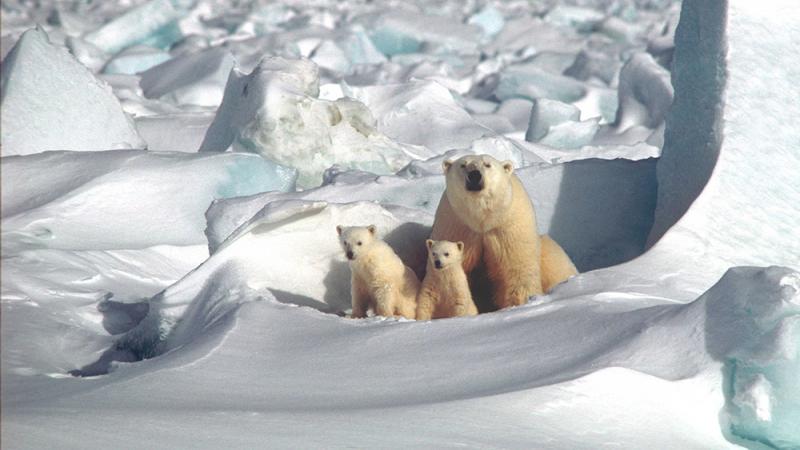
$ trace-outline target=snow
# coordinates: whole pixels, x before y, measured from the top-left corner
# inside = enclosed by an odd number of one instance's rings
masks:
[[[160,98],[179,105],[195,105],[217,107],[221,103],[228,76],[235,63],[231,53],[222,49],[218,48],[179,56],[142,72],[140,85],[146,98]]]
[[[97,79],[64,49],[50,42],[47,35],[42,29],[37,28],[24,32],[2,64],[2,155],[23,155],[49,150],[103,150],[121,148],[144,148],[144,143],[136,132],[132,122],[123,112],[118,99],[113,96],[108,85]]]
[[[3,64],[0,328],[2,412],[0,446],[11,448],[181,448],[185,447],[372,448],[798,448],[800,316],[799,209],[796,64],[789,57],[798,45],[800,10],[793,0],[711,2],[650,0],[332,2],[246,2],[151,0],[108,2],[7,0],[2,3],[3,54],[16,42]],[[560,242],[582,273],[524,305],[474,317],[428,321],[378,317],[350,320],[350,270],[336,239],[336,226],[374,226],[406,263],[422,275],[427,235],[445,185],[442,162],[477,152],[510,161],[536,208],[538,229]]]

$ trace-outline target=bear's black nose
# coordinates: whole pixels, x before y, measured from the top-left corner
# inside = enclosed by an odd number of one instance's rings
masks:
[[[350,260],[354,259],[354,253],[351,251],[347,251],[346,253],[346,257]]]
[[[435,267],[435,268],[440,269],[442,268],[442,264],[441,261],[437,260],[436,259],[434,263]]]
[[[469,172],[468,172],[467,176],[468,182],[476,184],[480,182],[482,178],[481,172],[478,170],[473,170]]]

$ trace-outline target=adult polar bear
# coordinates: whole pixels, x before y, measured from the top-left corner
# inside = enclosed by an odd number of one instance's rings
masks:
[[[530,296],[544,293],[557,284],[578,273],[575,266],[560,246],[548,236],[538,234],[535,215],[530,199],[518,177],[514,174],[512,162],[501,162],[488,155],[468,155],[453,162],[445,161],[443,165],[446,178],[446,187],[436,212],[431,238],[435,240],[462,241],[464,245],[462,266],[469,276],[473,295],[481,310],[488,310],[485,299],[487,292],[497,309],[524,304]]]

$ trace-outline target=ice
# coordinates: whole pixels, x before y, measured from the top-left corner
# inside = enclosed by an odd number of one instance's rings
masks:
[[[558,450],[620,448],[797,448],[799,333],[798,215],[797,70],[790,56],[797,47],[799,7],[788,0],[713,2],[685,0],[679,31],[674,32],[681,4],[673,0],[469,1],[228,2],[203,0],[179,6],[181,16],[151,31],[146,20],[123,32],[144,34],[120,51],[104,51],[83,40],[87,33],[137,12],[148,0],[113,2],[3,0],[2,6],[3,51],[34,23],[43,23],[55,44],[63,43],[93,72],[140,44],[166,51],[179,62],[150,75],[100,74],[133,120],[149,151],[52,152],[2,158],[1,391],[3,448],[180,448],[259,447],[294,448],[447,448],[455,446]],[[442,161],[477,152],[511,161],[536,207],[539,232],[552,234],[583,272],[522,306],[475,317],[430,321],[348,317],[350,271],[335,238],[335,225],[375,225],[412,267],[420,255],[444,186]],[[144,94],[161,82],[201,99],[216,91],[216,103]],[[531,121],[533,102],[570,111],[564,118]],[[199,64],[216,51],[239,66],[218,71]],[[93,134],[63,126],[55,132],[60,142]],[[238,153],[195,153],[204,141]],[[677,99],[669,113],[665,93],[673,84]],[[294,190],[295,167],[309,182]],[[50,73],[32,71],[29,80],[51,77]],[[71,81],[70,71],[53,71]]]
[[[556,125],[567,122],[577,122],[580,118],[580,110],[576,107],[572,105],[554,100],[544,98],[540,99],[535,99],[532,106],[529,123],[525,137],[526,141],[533,142],[540,140],[548,134],[550,128]]]
[[[147,144],[148,150],[155,151],[197,152],[208,129],[214,118],[214,112],[186,112],[184,113],[173,113],[149,115],[135,118],[135,122],[138,132]]]
[[[459,105],[455,101],[448,89],[436,82],[430,81],[415,80],[408,83],[392,85],[382,85],[358,87],[352,86],[345,89],[346,94],[364,103],[372,112],[377,122],[377,129],[391,138],[403,143],[423,146],[437,153],[454,148],[469,146],[475,140],[492,132],[480,125]]]
[[[97,79],[62,47],[51,44],[45,32],[39,28],[26,31],[3,62],[2,69],[2,155],[10,155],[35,153],[47,150],[99,150],[125,148],[144,148],[144,143],[136,132],[132,122],[123,112],[119,102],[105,83]]]
[[[505,20],[501,12],[497,10],[494,6],[488,4],[479,11],[468,19],[468,23],[481,27],[485,36],[490,38],[498,34],[504,28]]]
[[[131,46],[120,52],[110,59],[103,69],[103,73],[118,74],[134,74],[145,71],[148,69],[171,59],[170,54],[161,50],[155,48],[144,46]]]
[[[800,262],[800,240],[790,238],[800,226],[800,186],[797,175],[800,165],[796,135],[789,123],[800,122],[800,92],[797,88],[797,67],[791,64],[775,64],[776,57],[796,47],[800,23],[794,19],[800,12],[795,2],[772,0],[757,7],[746,2],[723,4],[694,1],[684,2],[676,35],[672,82],[675,88],[675,100],[667,117],[664,146],[657,170],[659,189],[654,227],[650,237],[653,260],[666,261],[669,253],[685,251],[691,255],[695,273],[706,273],[708,278],[715,279],[729,266],[778,264],[797,269]]]
[[[575,58],[572,64],[563,71],[565,75],[581,80],[598,79],[608,85],[614,85],[619,74],[620,62],[614,58],[599,52],[588,50],[582,50]]]
[[[618,130],[623,131],[635,125],[642,125],[652,129],[657,128],[663,121],[672,103],[674,94],[669,72],[661,66],[647,53],[633,54],[621,69],[619,83],[619,107],[614,125]]]
[[[708,332],[711,338],[708,343],[709,351],[715,359],[723,361],[726,403],[724,412],[732,434],[736,437],[764,444],[771,448],[794,448],[800,441],[800,431],[796,425],[800,414],[800,387],[796,381],[800,370],[800,275],[785,268],[772,267],[759,272],[746,283],[734,278],[734,274],[755,271],[748,268],[732,269],[717,285],[731,285],[715,295],[708,294]]]
[[[350,63],[354,65],[371,64],[381,64],[387,61],[386,57],[377,49],[365,30],[361,25],[353,25],[350,30],[350,34],[339,42],[339,45],[345,53]]]
[[[235,63],[231,53],[221,48],[216,48],[191,54],[182,55],[154,67],[141,74],[141,84],[145,97],[162,99],[180,105],[218,106],[221,102],[228,76]]]
[[[174,245],[190,245],[206,243],[203,233],[205,210],[214,199],[246,195],[272,190],[290,190],[294,188],[295,170],[279,166],[255,155],[241,154],[203,154],[165,153],[121,150],[110,152],[53,152],[2,159],[2,200],[3,248],[46,248],[92,250],[136,248],[165,244]]]
[[[399,10],[379,15],[372,24],[368,24],[369,36],[374,44],[386,56],[418,52],[424,44],[439,47],[446,50],[461,53],[470,53],[476,51],[478,44],[477,39],[479,34],[477,26],[459,23],[445,16],[423,15]]]
[[[235,70],[231,73],[222,104],[201,145],[200,151],[224,151],[230,147],[237,151],[256,152],[278,163],[298,167],[299,173],[298,184],[304,188],[320,184],[323,171],[336,163],[352,168],[366,169],[378,174],[387,174],[397,170],[407,163],[414,154],[414,149],[397,144],[377,130],[374,117],[364,104],[356,100],[345,98],[333,101],[320,100],[317,68],[311,61],[267,58],[248,75]]]
[[[599,118],[595,118],[584,121],[573,122],[569,121],[550,126],[546,135],[538,141],[539,143],[561,149],[575,149],[587,145],[592,141],[599,129]]]
[[[129,10],[124,14],[105,24],[100,28],[89,33],[83,37],[86,41],[109,53],[115,53],[127,47],[137,44],[145,44],[163,48],[167,48],[182,37],[175,22],[186,14],[186,2],[182,0],[151,0]]]
[[[602,12],[592,8],[561,5],[557,5],[549,11],[545,17],[546,21],[558,26],[571,27],[580,32],[589,32],[594,30],[603,20],[605,16]]]
[[[581,82],[569,77],[550,73],[531,64],[513,65],[501,73],[499,83],[494,93],[497,98],[503,100],[515,97],[521,97],[530,99],[547,98],[569,103],[579,100],[586,95],[587,89]]]

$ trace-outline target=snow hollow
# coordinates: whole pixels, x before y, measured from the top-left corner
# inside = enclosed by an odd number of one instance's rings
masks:
[[[1,282],[1,446],[5,448],[448,448],[635,449],[800,448],[800,154],[800,63],[800,5],[794,0],[579,0],[303,1],[139,0],[111,2],[9,0],[2,3]],[[512,163],[536,210],[539,231],[559,241],[581,273],[523,305],[476,316],[423,321],[381,317],[350,319],[350,268],[337,240],[336,225],[372,225],[405,262],[422,259],[445,182],[441,163],[469,154],[487,154]]]

